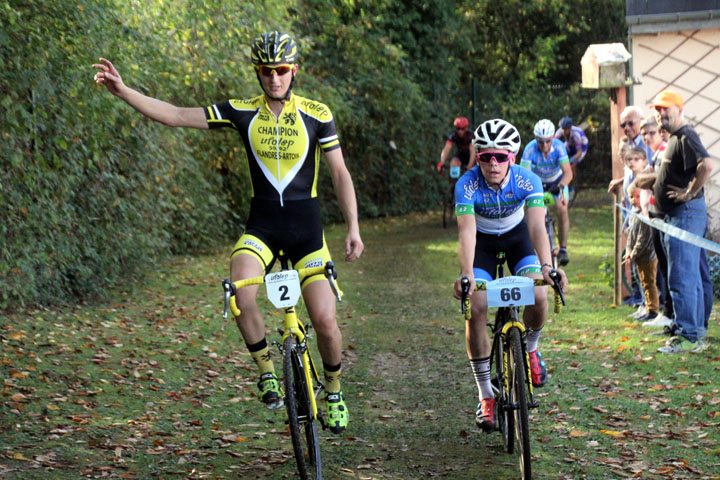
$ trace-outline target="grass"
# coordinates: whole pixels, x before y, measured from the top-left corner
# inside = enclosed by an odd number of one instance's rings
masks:
[[[296,478],[283,412],[269,412],[257,401],[254,366],[232,321],[222,320],[220,279],[227,275],[227,251],[203,257],[178,259],[158,269],[157,277],[149,284],[115,294],[113,302],[61,310],[38,310],[3,317],[1,326],[3,390],[0,399],[0,478],[9,479],[121,478],[132,479]],[[344,336],[344,386],[351,413],[351,428],[342,436],[321,432],[324,461],[328,479],[517,478],[516,458],[503,452],[499,435],[481,434],[472,421],[478,397],[464,349],[464,326],[450,288],[457,273],[456,232],[442,229],[439,211],[362,223],[366,252],[358,262],[338,265],[346,297],[337,314]],[[548,386],[537,391],[540,403],[531,418],[534,478],[556,479],[642,478],[647,479],[720,479],[720,355],[717,338],[718,316],[713,312],[709,334],[711,348],[701,354],[666,356],[656,353],[663,340],[627,318],[629,307],[612,307],[612,292],[599,266],[612,256],[612,215],[605,195],[585,190],[571,216],[568,306],[558,315],[551,315],[539,344],[551,375]],[[326,233],[332,252],[340,259],[344,229],[332,226]],[[269,313],[266,320],[273,329],[282,323],[278,313]]]

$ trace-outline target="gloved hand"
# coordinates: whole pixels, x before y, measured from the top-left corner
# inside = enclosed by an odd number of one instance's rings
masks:
[[[436,166],[437,171],[440,173],[442,172],[444,167],[444,163],[442,162],[438,162],[438,164]]]

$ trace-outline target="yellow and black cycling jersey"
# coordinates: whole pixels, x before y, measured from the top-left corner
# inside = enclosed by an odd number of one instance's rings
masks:
[[[232,99],[209,106],[204,109],[209,128],[231,127],[239,133],[246,148],[252,185],[252,197],[264,201],[277,201],[282,205],[287,201],[308,199],[317,197],[317,183],[321,153],[330,151],[340,147],[332,114],[328,107],[321,103],[292,94],[289,100],[284,103],[282,112],[277,118],[269,108],[263,95],[248,99]]]

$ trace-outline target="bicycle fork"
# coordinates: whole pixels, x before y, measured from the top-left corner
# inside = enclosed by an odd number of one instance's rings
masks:
[[[302,362],[300,366],[309,390],[310,413],[308,412],[309,419],[317,419],[325,430],[327,427],[321,411],[318,407],[317,398],[324,389],[324,385],[321,381],[314,363],[308,349],[308,342],[311,337],[309,330],[313,327],[309,324],[303,326],[299,321],[295,311],[295,307],[289,307],[285,309],[285,316],[291,316],[290,320],[285,322],[289,327],[284,331],[277,329],[282,336],[282,342],[273,341],[273,344],[277,346],[282,356],[285,354],[283,345],[286,338],[291,335],[296,338],[296,343]]]
[[[524,359],[525,381],[527,387],[528,397],[528,408],[537,408],[539,404],[534,397],[534,392],[532,382],[532,376],[529,357],[526,346],[525,337],[527,332],[522,324],[515,320],[515,321],[505,323],[502,330],[496,337],[496,341],[500,341],[504,346],[508,333],[511,328],[517,328],[521,337],[522,358]],[[505,392],[503,395],[507,397],[506,392],[509,392],[509,380],[507,372],[509,372],[510,355],[509,348],[503,348],[503,379],[504,383],[503,387]],[[514,403],[510,403],[508,398],[505,406],[510,410],[515,410],[519,407]]]

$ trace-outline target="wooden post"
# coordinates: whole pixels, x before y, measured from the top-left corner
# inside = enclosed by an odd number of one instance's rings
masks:
[[[622,160],[619,156],[619,142],[621,137],[619,123],[619,116],[626,106],[626,87],[622,86],[613,89],[614,97],[610,97],[610,120],[612,149],[612,178],[618,178],[623,176],[624,172],[624,168]],[[613,301],[615,305],[621,305],[623,288],[622,279],[622,270],[624,267],[622,263],[623,236],[622,229],[623,218],[621,210],[615,205],[613,209],[614,227],[614,297]],[[614,203],[622,203],[622,187],[615,191]]]

